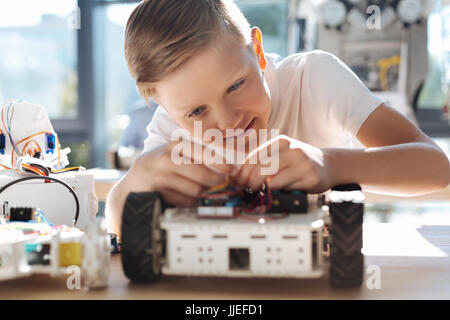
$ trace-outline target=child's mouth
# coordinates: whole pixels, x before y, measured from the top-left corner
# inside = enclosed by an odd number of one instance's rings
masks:
[[[250,129],[253,128],[253,127],[255,123],[255,118],[253,118],[249,124],[247,126],[244,131],[237,135],[227,137],[226,139],[238,138],[243,136],[247,134]]]

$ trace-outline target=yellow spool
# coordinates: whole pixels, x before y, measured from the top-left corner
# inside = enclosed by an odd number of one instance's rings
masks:
[[[71,265],[81,266],[82,258],[82,246],[80,242],[68,242],[66,243],[60,243],[59,246],[59,265],[62,266],[73,266]]]

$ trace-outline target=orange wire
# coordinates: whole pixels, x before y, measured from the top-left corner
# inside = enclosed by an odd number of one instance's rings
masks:
[[[27,169],[34,172],[35,173],[42,176],[46,176],[46,174],[41,170],[37,168],[24,163],[23,162],[22,166]]]
[[[43,134],[54,134],[55,136],[55,141],[57,150],[58,158],[58,165],[60,165],[60,150],[59,139],[56,133],[49,131],[41,131],[37,133],[36,133],[21,140],[17,143],[16,142],[16,146],[17,146],[21,143],[26,141],[38,135]],[[13,167],[13,158],[14,152],[12,152],[11,155],[11,164]],[[2,110],[2,121],[3,119],[3,108]],[[25,148],[24,146],[24,148],[23,151]]]
[[[6,169],[12,169],[2,164],[0,164],[0,166]]]
[[[21,140],[17,143],[15,144],[17,145],[21,143],[38,135],[43,134],[54,134],[53,132],[47,131],[41,131],[39,132],[34,134],[28,137]]]
[[[45,133],[54,134],[56,138],[57,150],[58,156],[58,165],[60,165],[60,148],[59,139],[56,133],[48,131],[42,131],[33,135],[21,140],[21,141],[16,144],[16,146],[21,143],[38,135],[41,134]],[[5,105],[3,105],[1,112],[1,114],[2,122],[8,135],[9,135],[9,132],[4,120],[4,109]],[[14,147],[11,153],[11,165],[13,168],[13,160],[15,149],[14,151]],[[3,133],[1,129],[0,128],[0,132],[2,132]]]
[[[8,130],[4,120],[4,116],[3,113],[5,105],[4,107],[3,105],[1,112],[1,116],[3,124],[7,133],[8,133]]]
[[[71,167],[67,168],[55,170],[50,171],[53,173],[68,171],[69,170],[80,169],[80,167]]]
[[[33,142],[37,147],[39,152],[43,152],[42,151],[40,147],[36,141],[35,140],[31,140],[27,142],[24,146],[22,150],[22,156],[25,155],[25,151],[28,145]]]

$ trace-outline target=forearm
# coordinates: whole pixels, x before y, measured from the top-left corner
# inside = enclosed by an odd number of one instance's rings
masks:
[[[126,198],[129,194],[130,190],[127,184],[127,176],[125,176],[113,187],[109,193],[106,201],[105,210],[105,218],[107,223],[108,231],[117,235],[120,237],[121,231],[121,227],[122,213]]]
[[[323,149],[332,185],[357,182],[367,191],[393,195],[412,196],[428,193],[444,188],[449,184],[450,176],[449,161],[443,152],[437,147],[430,144],[417,142],[381,147],[362,149],[339,149],[335,148]]]

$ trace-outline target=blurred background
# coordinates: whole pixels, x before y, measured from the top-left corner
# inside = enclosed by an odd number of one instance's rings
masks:
[[[138,94],[135,84],[128,72],[123,52],[124,32],[127,19],[139,1],[78,0],[0,0],[0,102],[12,98],[19,98],[45,106],[63,146],[72,148],[69,159],[72,165],[82,165],[89,168],[118,168],[126,170],[135,155],[139,154],[146,136],[145,127],[150,122],[156,105],[147,106]],[[275,52],[283,56],[298,52],[320,49],[334,53],[350,67],[370,89],[413,121],[448,153],[450,149],[450,119],[448,103],[450,95],[450,0],[238,0],[237,2],[252,26],[259,26],[263,32],[265,52]],[[440,213],[450,211],[446,200],[450,200],[449,190],[411,204],[409,199],[396,199],[388,197],[373,197],[367,218],[385,221],[402,218],[402,212],[408,212],[407,220],[426,217],[438,224],[450,224],[450,216],[445,217]],[[377,212],[372,218],[370,208]]]

